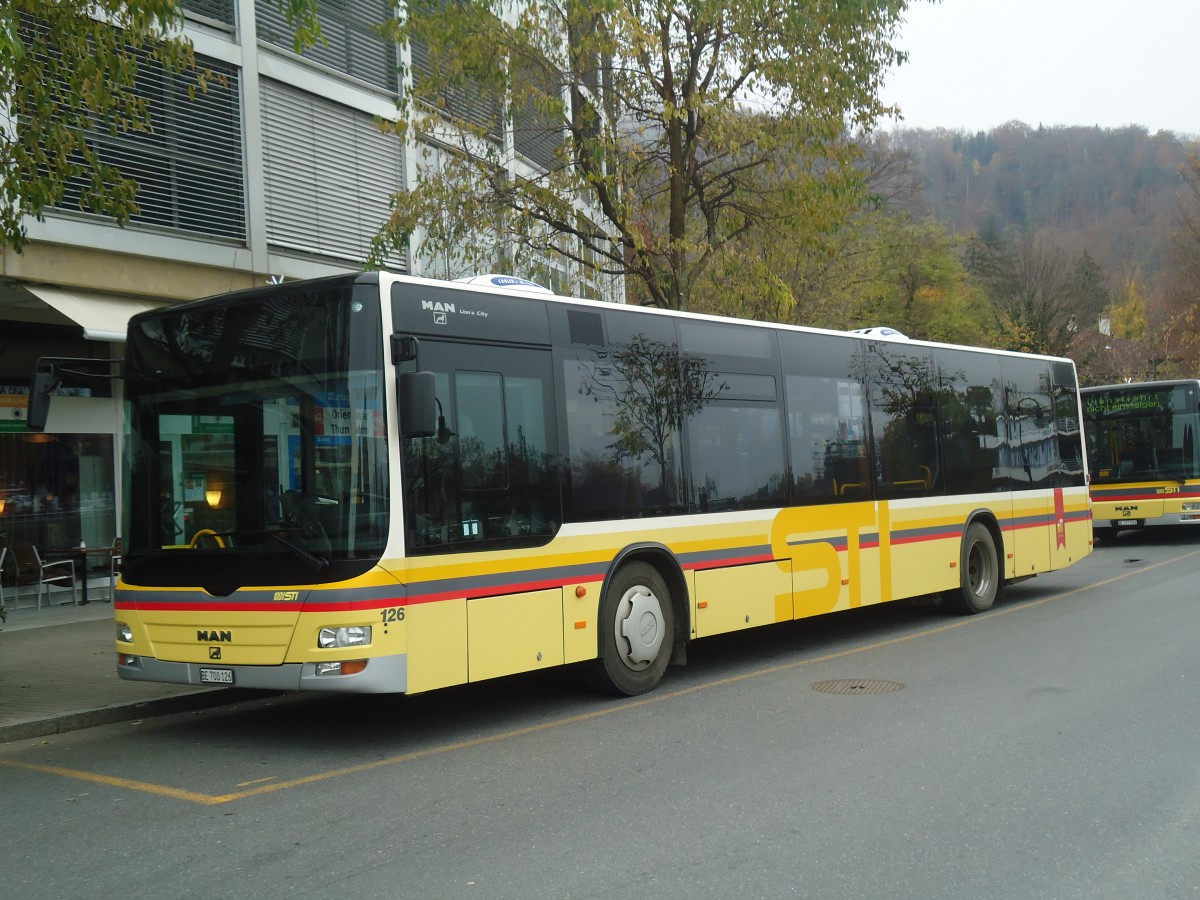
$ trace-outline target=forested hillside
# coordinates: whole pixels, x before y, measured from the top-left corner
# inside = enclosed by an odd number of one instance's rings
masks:
[[[820,287],[827,294],[844,282],[859,285],[838,308],[856,319],[870,318],[907,328],[914,335],[1073,356],[1086,382],[1200,375],[1200,149],[1190,138],[1165,132],[1152,135],[1142,128],[1037,127],[1011,122],[992,130],[973,134],[944,130],[904,130],[876,135],[869,148],[875,206],[867,206],[850,234],[875,256],[856,282],[843,271]]]
[[[1006,233],[1010,228],[1053,233],[1056,243],[1074,255],[1085,250],[1105,273],[1124,279],[1140,271],[1141,278],[1153,285],[1165,269],[1173,232],[1179,221],[1178,194],[1184,188],[1180,170],[1187,160],[1191,145],[1169,131],[1152,135],[1137,126],[1114,130],[1085,127],[1032,128],[1016,121],[972,136],[961,132],[912,130],[894,133],[894,147],[909,154],[922,186],[921,199],[928,211],[949,230],[958,234]]]

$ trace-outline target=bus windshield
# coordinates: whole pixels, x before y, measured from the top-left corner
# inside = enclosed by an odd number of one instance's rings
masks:
[[[220,595],[246,585],[328,581],[352,576],[378,562],[387,538],[388,478],[380,312],[376,292],[344,278],[312,283],[293,292],[275,290],[269,297],[242,294],[176,311],[156,311],[133,319],[127,351],[127,457],[130,500],[126,507],[124,560],[127,580],[147,584],[199,584]]]
[[[1196,388],[1193,383],[1172,385],[1132,385],[1085,390],[1083,397],[1089,466],[1096,483],[1163,479],[1180,481],[1200,477],[1195,443],[1200,422],[1197,412]]]

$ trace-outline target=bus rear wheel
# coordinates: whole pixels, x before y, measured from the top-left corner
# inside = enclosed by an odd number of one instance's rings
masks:
[[[1002,593],[1003,586],[996,543],[990,530],[979,522],[972,522],[964,534],[960,552],[960,586],[943,595],[956,611],[966,614],[977,614],[990,609]]]
[[[672,653],[674,630],[674,613],[669,590],[659,572],[650,564],[635,561],[622,566],[606,586],[601,603],[599,623],[599,658],[594,668],[592,681],[602,689],[626,696],[632,696],[652,690],[663,678]]]

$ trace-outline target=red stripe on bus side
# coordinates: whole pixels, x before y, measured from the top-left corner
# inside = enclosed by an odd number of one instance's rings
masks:
[[[171,602],[167,601],[133,602],[119,600],[114,606],[116,610],[191,612],[353,612],[423,604],[461,598],[469,599],[557,588],[586,581],[600,580],[604,573],[598,572],[588,576],[559,579],[547,579],[462,590],[442,591],[381,600],[332,602],[306,601],[298,611],[292,603]],[[756,554],[682,565],[684,570],[699,571],[773,561],[771,554]],[[950,529],[939,533],[909,537],[893,537],[889,543],[894,546],[957,538],[961,535],[960,529]],[[1002,531],[1050,527],[1054,522],[1053,517],[1034,522],[1002,525]],[[881,544],[877,538],[860,541],[859,550],[877,549]],[[840,553],[848,552],[845,545],[834,548]]]

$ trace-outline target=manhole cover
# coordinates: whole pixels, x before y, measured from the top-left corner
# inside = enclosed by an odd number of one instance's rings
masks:
[[[819,692],[838,695],[863,695],[887,693],[904,689],[904,684],[884,680],[862,679],[838,679],[828,681],[818,682],[811,685],[812,689]]]

